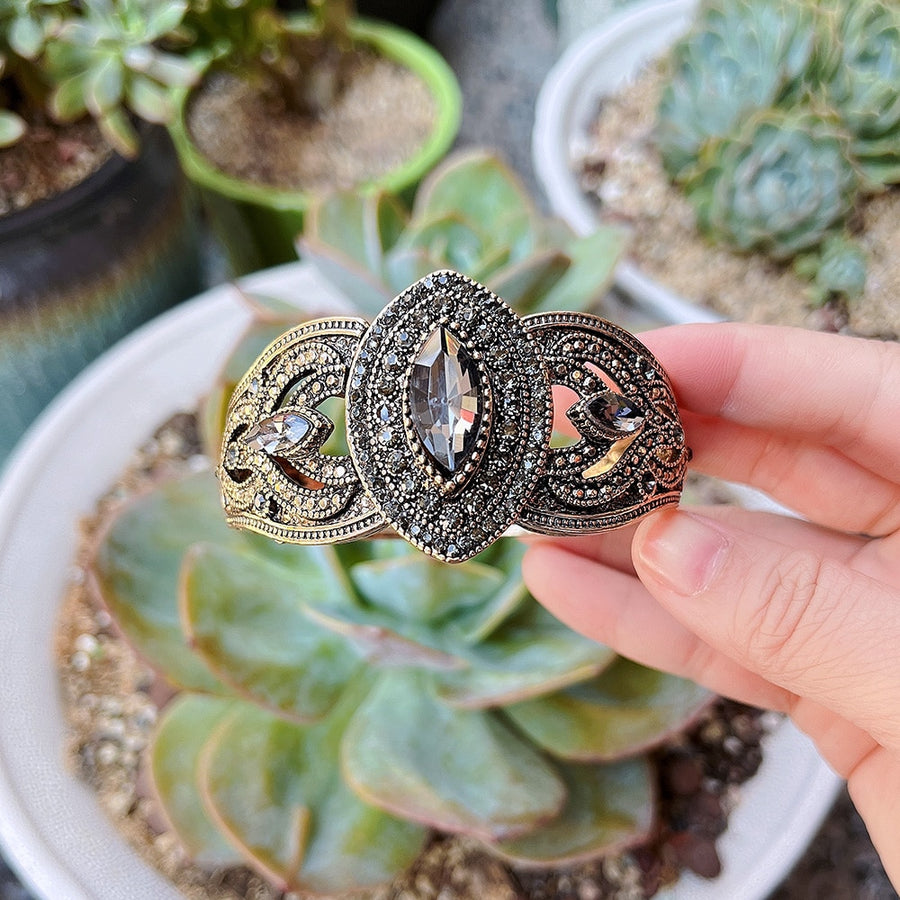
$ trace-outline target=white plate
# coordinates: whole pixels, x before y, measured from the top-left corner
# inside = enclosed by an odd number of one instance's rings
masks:
[[[594,205],[578,184],[572,164],[587,147],[589,131],[597,114],[599,98],[612,93],[636,74],[644,64],[663,53],[690,25],[699,0],[652,0],[634,6],[605,20],[600,26],[588,32],[565,52],[550,71],[538,96],[532,142],[532,156],[537,177],[547,196],[552,210],[580,234],[589,234],[597,228],[599,219]],[[615,285],[665,322],[719,321],[721,317],[706,308],[684,299],[649,277],[631,261],[625,260],[616,268]]]
[[[133,334],[84,371],[33,426],[10,460],[0,487],[0,838],[11,863],[30,889],[43,900],[180,900],[181,895],[127,845],[106,818],[92,792],[63,765],[65,733],[52,648],[57,611],[66,586],[76,545],[77,524],[160,422],[176,411],[191,408],[211,383],[225,354],[248,320],[232,288],[225,285],[171,311]],[[745,787],[743,799],[719,845],[726,871],[712,883],[686,877],[667,897],[680,899],[760,900],[793,864],[831,803],[838,783],[807,740],[786,724],[771,738],[760,774]],[[305,265],[292,264],[246,279],[246,289],[333,309],[343,304]]]

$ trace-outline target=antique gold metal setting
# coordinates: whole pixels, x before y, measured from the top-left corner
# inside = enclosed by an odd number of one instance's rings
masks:
[[[619,527],[662,505],[678,503],[689,456],[671,385],[657,360],[633,335],[593,315],[560,312],[521,317],[483,285],[452,271],[440,271],[419,280],[390,303],[371,323],[350,317],[310,321],[281,336],[265,350],[237,385],[229,406],[218,473],[229,523],[293,543],[332,543],[394,532],[426,553],[449,563],[473,557],[514,526],[546,534],[581,534]],[[552,448],[553,385],[565,386],[579,396],[566,413],[579,436],[575,444]],[[321,450],[336,425],[319,407],[331,398],[345,398],[348,454],[332,457]]]

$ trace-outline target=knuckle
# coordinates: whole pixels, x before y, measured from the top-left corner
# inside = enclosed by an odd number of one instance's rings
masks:
[[[748,656],[757,661],[763,672],[781,675],[795,675],[817,663],[815,649],[821,642],[824,631],[831,627],[829,614],[833,607],[833,576],[828,561],[808,552],[794,551],[782,558],[764,580],[745,631]]]

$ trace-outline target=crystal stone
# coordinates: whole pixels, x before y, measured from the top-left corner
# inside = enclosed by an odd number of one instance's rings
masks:
[[[453,473],[460,469],[476,440],[481,418],[481,401],[477,370],[467,351],[456,337],[444,327],[438,327],[431,334],[414,362],[409,382],[412,419],[415,430],[429,456],[446,472]]]
[[[586,408],[588,413],[598,422],[624,434],[630,434],[638,430],[644,422],[645,418],[641,411],[630,401],[625,397],[611,391],[605,391],[590,399]]]
[[[281,456],[297,449],[312,430],[312,422],[295,412],[276,414],[262,420],[247,432],[244,438],[245,443],[253,449],[262,450],[267,454]]]

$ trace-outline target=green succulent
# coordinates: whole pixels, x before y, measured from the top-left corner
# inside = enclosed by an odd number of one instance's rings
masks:
[[[835,228],[839,228],[853,208],[859,185],[859,174],[848,156],[848,137],[837,121],[802,108],[794,111],[768,110],[753,115],[735,135],[707,147],[702,160],[704,174],[691,189],[699,229],[713,239],[743,252],[762,251],[779,260],[788,260],[800,252],[817,247]]]
[[[812,254],[802,255],[796,259],[794,266],[797,273],[811,282],[808,295],[813,305],[819,306],[835,297],[853,298],[864,293],[867,274],[867,261],[864,251],[856,241],[844,234],[834,234],[825,239],[820,249]]]
[[[330,547],[283,546],[224,526],[215,478],[208,472],[170,481],[125,508],[107,529],[92,564],[92,575],[109,610],[137,650],[182,692],[163,712],[148,760],[161,806],[193,859],[208,865],[248,864],[282,887],[332,893],[381,883],[400,873],[419,853],[432,829],[475,836],[491,853],[531,866],[557,866],[602,855],[645,838],[653,827],[654,775],[645,752],[693,719],[708,704],[709,694],[692,684],[636,665],[569,630],[543,610],[526,592],[519,570],[522,545],[502,541],[473,561],[447,567],[399,542],[384,540]]]
[[[657,141],[667,171],[675,180],[690,181],[699,157],[708,142],[727,136],[750,114],[777,104],[785,97],[799,93],[816,51],[816,20],[814,7],[806,0],[710,0],[703,5],[693,30],[675,45],[668,61],[669,73],[658,108]]]
[[[317,117],[330,107],[345,85],[352,58],[348,52],[354,47],[351,25],[355,12],[354,0],[309,0],[307,28],[297,28],[298,18],[285,15],[274,0],[192,0],[182,26],[173,36],[175,46],[193,47],[213,61],[214,67],[232,71],[254,83],[265,100],[298,114]]]
[[[14,95],[21,95],[24,100],[40,106],[47,89],[37,61],[43,50],[47,39],[61,21],[67,0],[0,0],[0,147],[8,146],[20,139],[27,129],[26,121],[14,110],[2,107],[10,105]]]
[[[81,0],[81,15],[63,22],[46,48],[47,67],[56,85],[50,99],[50,111],[59,121],[72,121],[88,113],[96,119],[105,138],[123,155],[131,156],[137,152],[137,136],[128,114],[130,110],[149,122],[166,123],[174,113],[170,95],[173,88],[183,88],[195,83],[201,72],[201,63],[158,49],[157,42],[178,27],[187,9],[185,0]]]
[[[486,286],[525,313],[551,309],[582,309],[597,303],[607,289],[625,242],[624,230],[607,226],[586,237],[576,237],[563,222],[540,215],[516,177],[496,156],[481,150],[458,152],[444,161],[419,187],[411,210],[398,198],[382,191],[363,195],[351,192],[337,193],[313,202],[307,215],[300,247],[303,257],[310,260],[366,314],[372,316],[411,283],[433,271],[448,268],[463,272]]]
[[[841,53],[839,63],[825,87],[826,100],[837,112],[853,139],[852,152],[867,178],[870,188],[877,189],[884,185],[900,182],[900,5],[883,0],[856,0],[843,8],[839,26]]]

